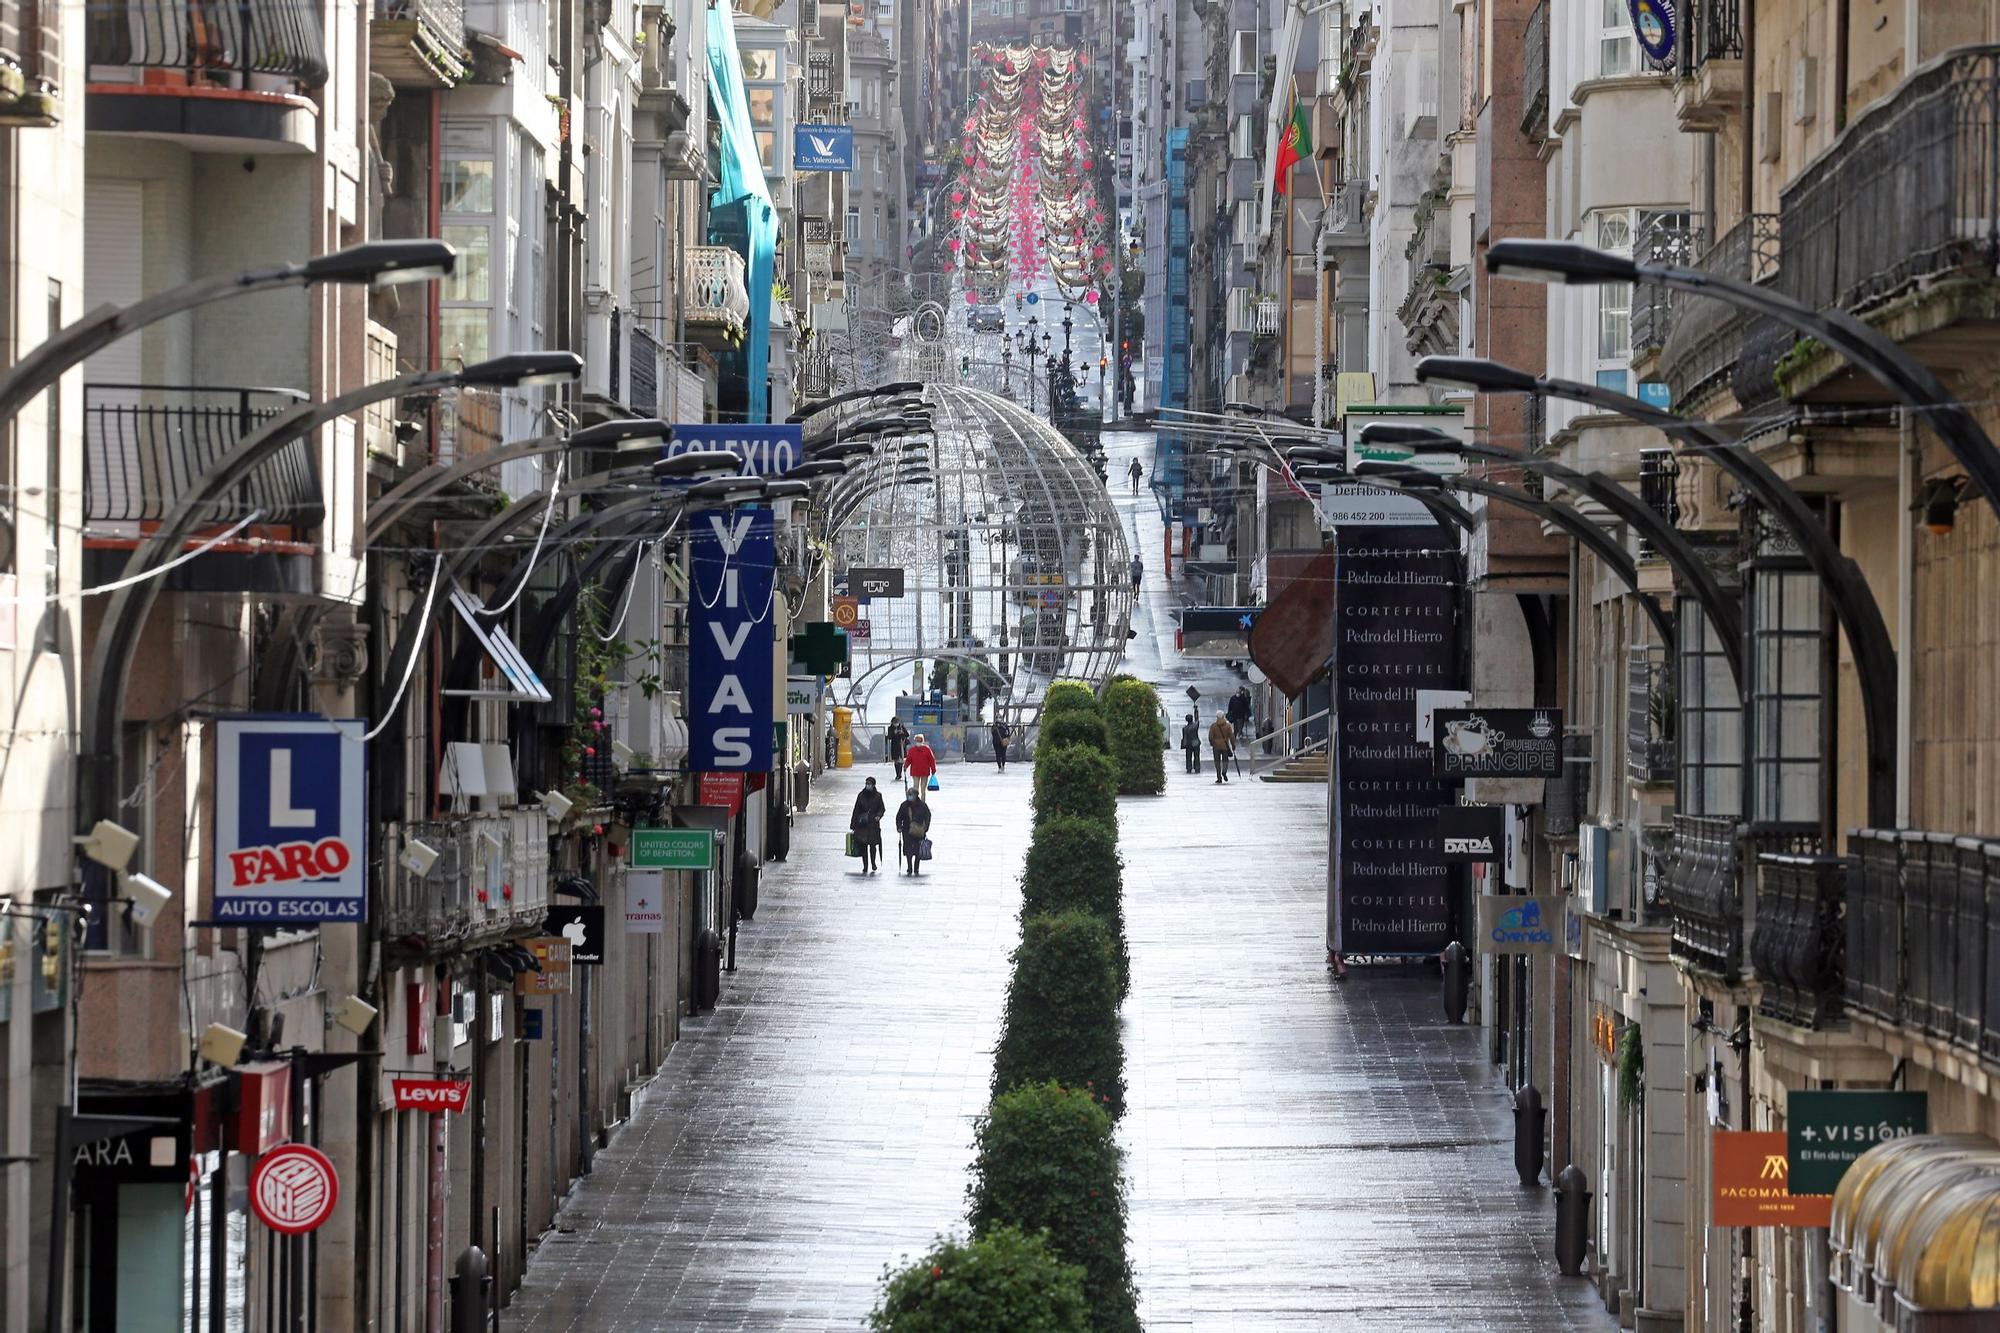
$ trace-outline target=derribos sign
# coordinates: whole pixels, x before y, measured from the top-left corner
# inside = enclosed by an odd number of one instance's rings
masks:
[[[219,719],[217,729],[215,845],[212,917],[217,922],[291,924],[365,920],[367,867],[365,723],[303,715],[246,715]]]
[[[742,475],[772,477],[788,472],[803,459],[802,426],[797,424],[757,425],[700,425],[675,423],[673,439],[665,446],[663,456],[670,458],[686,453],[721,450],[734,454],[743,460]]]
[[[767,506],[696,512],[688,519],[691,572],[688,684],[689,769],[705,773],[769,772],[772,762],[775,674],[775,552],[773,514]]]

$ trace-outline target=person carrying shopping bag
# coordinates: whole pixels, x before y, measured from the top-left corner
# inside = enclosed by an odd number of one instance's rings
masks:
[[[918,789],[937,790],[936,777],[938,770],[937,758],[923,734],[916,734],[912,738],[905,756],[904,766],[913,785]]]
[[[863,874],[879,872],[882,846],[881,824],[886,814],[886,802],[873,777],[869,777],[857,798],[850,820],[850,837],[856,854],[863,860]]]
[[[921,786],[912,786],[896,815],[896,828],[901,836],[900,849],[905,865],[905,874],[921,875],[921,862],[930,857],[930,832],[932,815]]]

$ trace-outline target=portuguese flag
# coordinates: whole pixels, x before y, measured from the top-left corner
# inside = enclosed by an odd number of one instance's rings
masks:
[[[1293,114],[1280,139],[1275,163],[1275,191],[1279,196],[1287,193],[1291,169],[1313,151],[1306,107],[1303,103],[1295,100]]]

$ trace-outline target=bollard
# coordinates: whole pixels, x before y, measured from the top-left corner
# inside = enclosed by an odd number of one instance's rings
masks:
[[[486,1308],[491,1280],[486,1257],[477,1246],[468,1246],[458,1258],[450,1284],[452,1304],[450,1322],[451,1333],[480,1333],[486,1322]]]
[[[754,919],[759,901],[760,879],[760,867],[746,850],[737,858],[735,884],[735,898],[738,916],[745,921]]]
[[[696,943],[696,963],[691,996],[693,1008],[696,1013],[706,1012],[714,1008],[719,997],[721,950],[721,937],[711,928],[705,928],[699,933]]]
[[[1556,1181],[1556,1229],[1555,1252],[1560,1272],[1565,1276],[1579,1276],[1586,1256],[1589,1206],[1592,1196],[1585,1173],[1574,1163],[1569,1163],[1559,1174]]]
[[[1521,1185],[1525,1188],[1537,1188],[1543,1161],[1543,1132],[1547,1114],[1541,1092],[1531,1084],[1524,1084],[1516,1093],[1514,1100],[1515,1162]]]
[[[1467,950],[1462,943],[1454,940],[1445,949],[1442,956],[1443,996],[1445,1014],[1449,1022],[1456,1025],[1464,1022],[1469,1000],[1470,978],[1470,962]]]

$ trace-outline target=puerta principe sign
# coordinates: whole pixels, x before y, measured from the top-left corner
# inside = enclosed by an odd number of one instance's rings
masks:
[[[1433,769],[1440,778],[1493,777],[1555,778],[1561,776],[1563,720],[1559,709],[1469,708],[1434,711]]]
[[[1832,1194],[1850,1165],[1863,1153],[1882,1143],[1928,1132],[1927,1093],[1880,1090],[1793,1090],[1788,1092],[1786,1109],[1790,1186],[1801,1193]]]
[[[367,871],[366,772],[363,722],[306,715],[244,715],[219,718],[216,731],[215,842],[212,918],[219,924],[299,924],[363,921],[366,913]]]

